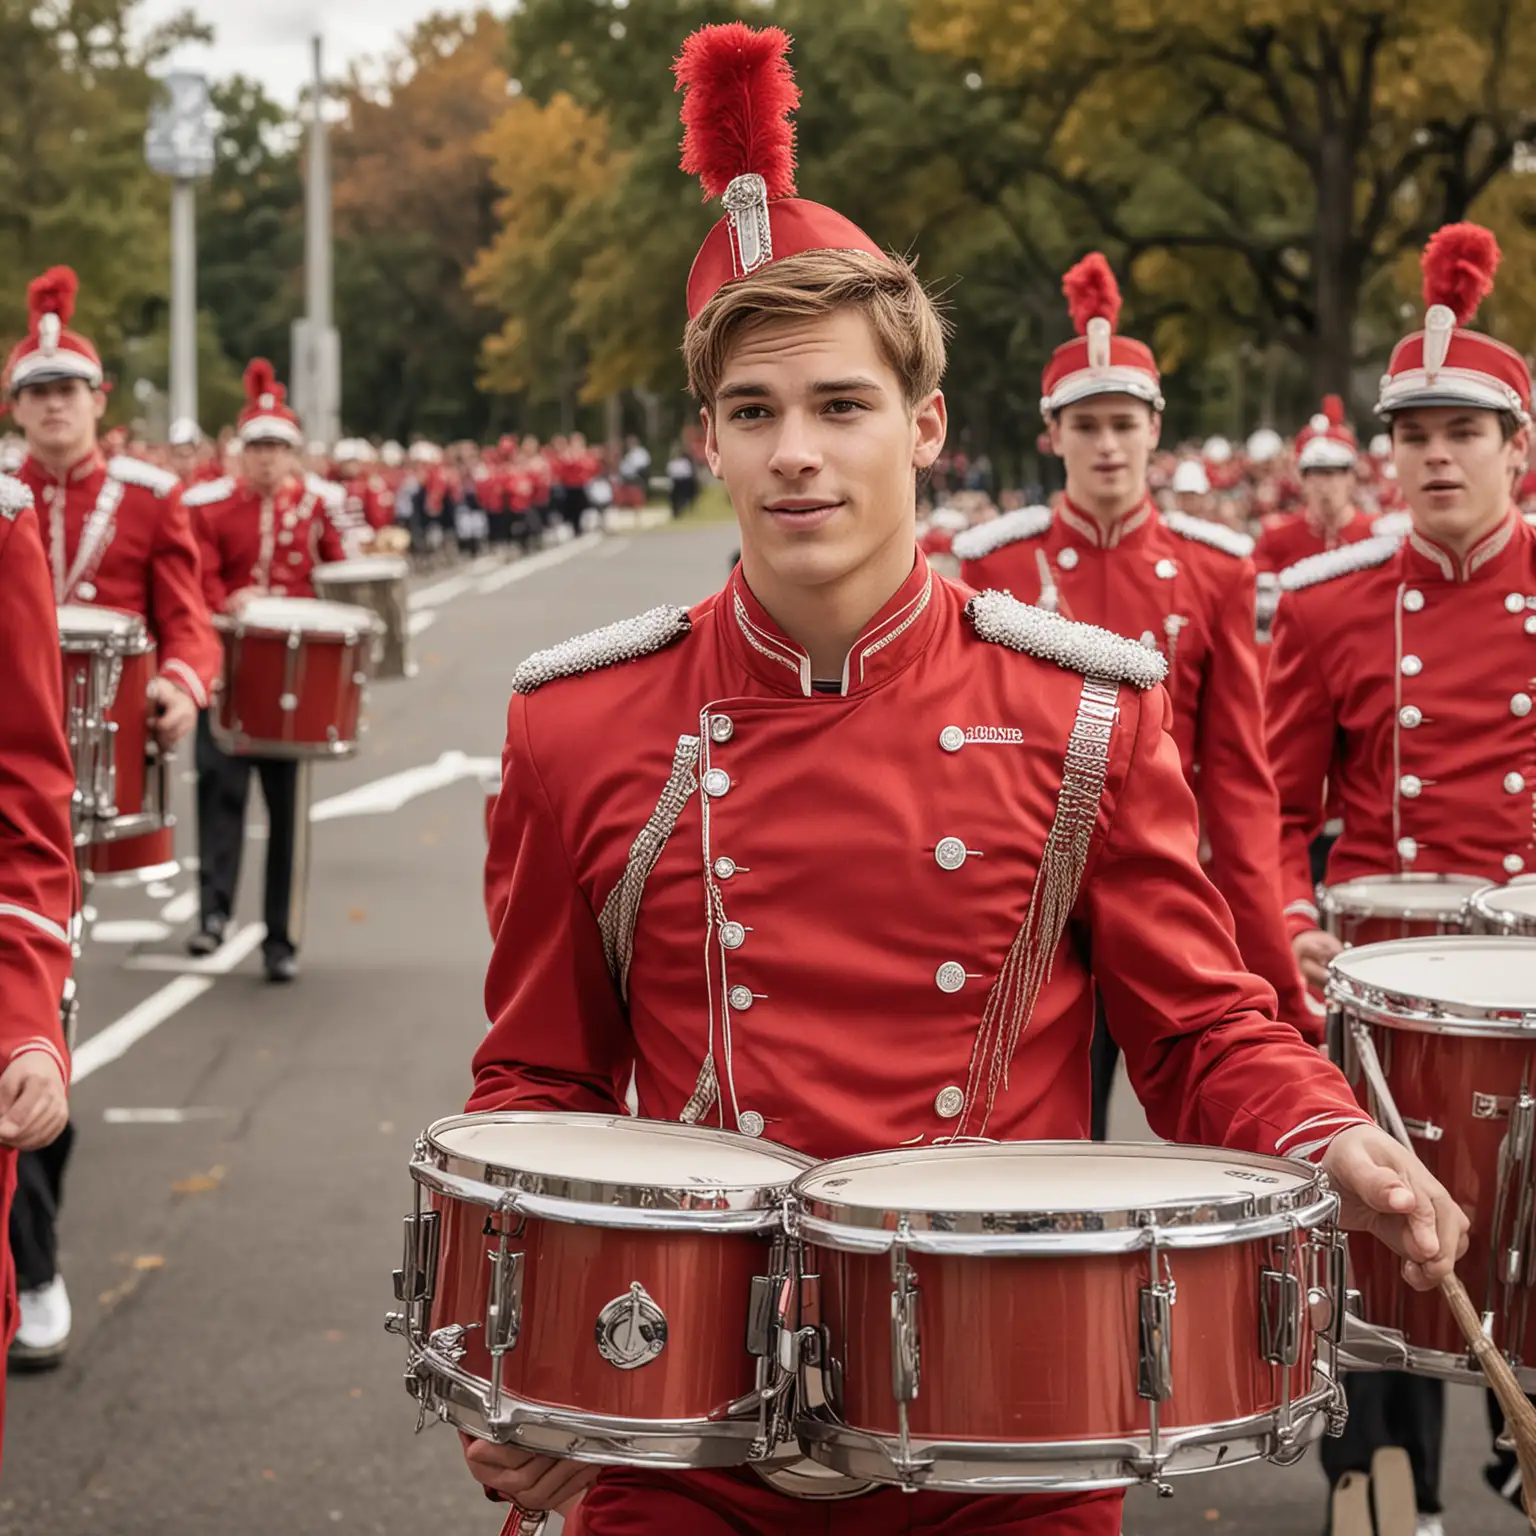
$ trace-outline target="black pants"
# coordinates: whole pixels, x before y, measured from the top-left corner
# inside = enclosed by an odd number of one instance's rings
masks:
[[[1107,1140],[1107,1124],[1110,1095],[1115,1079],[1120,1050],[1109,1031],[1104,1013],[1102,998],[1096,994],[1094,1027],[1090,1048],[1091,1078],[1091,1138],[1098,1143]]]
[[[300,803],[300,765],[290,760],[227,755],[215,744],[206,710],[199,717],[196,743],[200,904],[204,923],[213,917],[230,918],[240,875],[251,770],[259,775],[269,823],[265,878],[264,919],[267,931],[264,948],[268,955],[293,954],[302,938],[302,908],[307,878],[308,806]]]
[[[1412,1467],[1418,1511],[1422,1514],[1441,1514],[1440,1485],[1444,1415],[1444,1385],[1440,1381],[1397,1372],[1345,1373],[1344,1382],[1350,1414],[1344,1435],[1337,1439],[1324,1438],[1319,1444],[1320,1459],[1331,1486],[1347,1472],[1369,1472],[1374,1451],[1384,1446],[1399,1446],[1407,1452]]]
[[[16,1187],[9,1220],[9,1234],[18,1290],[34,1290],[50,1283],[57,1273],[58,1240],[57,1221],[63,1197],[64,1177],[75,1135],[72,1122],[49,1147],[18,1154]]]

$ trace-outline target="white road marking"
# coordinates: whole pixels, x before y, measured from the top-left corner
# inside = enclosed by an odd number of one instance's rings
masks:
[[[439,616],[434,610],[422,610],[411,613],[408,618],[407,627],[409,636],[416,637],[434,624]]]
[[[203,977],[224,975],[230,972],[260,945],[267,931],[262,923],[235,928],[230,936],[213,955],[201,958],[172,954],[145,954],[133,956],[124,962],[124,969],[151,972],[172,972],[187,976]]]
[[[413,592],[408,597],[408,607],[413,610],[437,606],[470,590],[474,582],[469,575],[461,573]]]
[[[616,536],[606,540],[603,547],[597,551],[596,558],[611,558],[627,549],[632,541],[628,536]]]
[[[232,1109],[212,1107],[193,1107],[189,1108],[107,1108],[103,1114],[104,1123],[119,1125],[141,1124],[146,1125],[181,1124],[189,1122],[231,1118],[236,1113]]]
[[[129,945],[161,942],[170,936],[171,928],[163,922],[145,919],[125,919],[98,922],[89,931],[88,942],[111,945]]]
[[[161,921],[173,927],[178,926],[192,919],[199,912],[199,894],[194,888],[177,895],[162,908],[160,915]]]
[[[589,533],[576,538],[564,545],[528,557],[505,567],[501,570],[480,580],[478,589],[483,595],[496,592],[513,583],[567,561],[601,543],[603,536],[598,533]]]
[[[157,882],[145,887],[145,895],[152,900],[164,900],[174,897],[176,893],[175,886],[167,882]]]
[[[77,1047],[72,1060],[72,1085],[77,1085],[102,1067],[120,1058],[128,1049],[182,1009],[212,988],[213,980],[203,976],[182,975],[176,978],[110,1025]]]
[[[411,800],[466,778],[476,778],[499,769],[497,758],[471,757],[460,751],[452,750],[443,753],[434,763],[396,773],[316,803],[311,810],[311,823],[354,816],[385,814],[399,810]]]

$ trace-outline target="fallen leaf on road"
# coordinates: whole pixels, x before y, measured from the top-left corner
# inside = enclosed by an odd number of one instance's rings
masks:
[[[132,1268],[137,1271],[157,1270],[164,1267],[165,1261],[164,1256],[152,1254],[136,1256],[132,1262]]]
[[[367,921],[367,915],[365,909],[359,908],[352,908],[347,912],[348,920],[354,923],[361,923]]]
[[[1218,1509],[1212,1508],[1205,1511],[1204,1517],[1207,1522],[1214,1523],[1220,1519],[1220,1513]]]
[[[349,1396],[353,1399],[361,1399],[363,1395],[362,1388],[354,1388],[349,1390]]]
[[[434,845],[438,843],[440,839],[437,833],[428,830],[421,833],[418,840],[425,845]]]
[[[264,1480],[271,1482],[276,1481],[277,1475],[274,1469],[263,1469],[261,1475]]]
[[[329,1342],[338,1342],[342,1340],[345,1334],[340,1330],[334,1329],[326,1330],[325,1337]]]
[[[390,1121],[383,1121],[379,1123],[379,1130],[381,1134],[390,1134],[395,1130],[394,1122]]]

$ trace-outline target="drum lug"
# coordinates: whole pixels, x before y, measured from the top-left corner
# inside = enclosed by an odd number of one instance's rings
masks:
[[[395,1299],[408,1305],[428,1302],[432,1299],[437,1261],[440,1217],[434,1210],[411,1214],[404,1219],[405,1234],[403,1268],[394,1272]]]
[[[1140,1351],[1138,1378],[1138,1395],[1145,1400],[1163,1402],[1172,1397],[1171,1326],[1171,1307],[1174,1301],[1168,1287],[1159,1282],[1141,1288],[1139,1293]]]
[[[774,1355],[781,1296],[789,1280],[785,1273],[752,1277],[749,1297],[746,1344],[747,1352],[755,1358],[764,1359]]]
[[[1296,1275],[1267,1269],[1260,1273],[1260,1308],[1261,1354],[1268,1363],[1289,1368],[1296,1365],[1300,1356],[1300,1284]]]
[[[507,1234],[502,1234],[499,1246],[488,1254],[492,1264],[492,1272],[487,1308],[486,1334],[488,1351],[494,1357],[515,1349],[520,1338],[521,1326],[525,1253],[507,1249]]]
[[[904,1247],[899,1245],[892,1250],[893,1291],[891,1301],[892,1352],[892,1391],[898,1404],[909,1404],[918,1398],[921,1384],[921,1345],[918,1310],[920,1291],[915,1272],[908,1261]]]
[[[1513,1097],[1474,1092],[1472,1102],[1472,1118],[1480,1120],[1489,1120],[1507,1117],[1515,1101]]]

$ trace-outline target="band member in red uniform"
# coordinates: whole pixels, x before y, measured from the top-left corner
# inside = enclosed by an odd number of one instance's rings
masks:
[[[1324,781],[1337,787],[1344,826],[1327,862],[1326,883],[1385,873],[1461,873],[1501,882],[1536,869],[1536,735],[1531,720],[1536,662],[1536,535],[1510,503],[1512,482],[1530,447],[1531,380],[1525,362],[1512,348],[1465,327],[1490,287],[1499,252],[1491,234],[1475,225],[1442,229],[1424,251],[1425,328],[1398,343],[1382,385],[1378,410],[1391,424],[1393,459],[1412,522],[1406,538],[1376,537],[1309,558],[1283,572],[1270,684],[1270,747],[1282,803],[1287,911],[1299,962],[1317,985],[1340,942],[1321,931],[1306,849],[1321,825]],[[1362,1422],[1380,1421],[1377,1400],[1395,1399],[1396,1418],[1419,1426],[1407,1439],[1423,1513],[1437,1513],[1441,1390],[1437,1382],[1392,1374],[1355,1378],[1352,1393],[1368,1402]],[[1332,1476],[1368,1463],[1372,1443],[1354,1435],[1324,1452]]]
[[[1304,499],[1304,510],[1298,515],[1279,516],[1267,521],[1254,550],[1254,563],[1260,573],[1277,573],[1302,559],[1371,537],[1371,518],[1355,505],[1359,448],[1355,435],[1344,420],[1342,402],[1338,396],[1327,396],[1322,409],[1298,435],[1294,446]]]
[[[66,1131],[69,1065],[60,1006],[71,967],[70,923],[77,904],[71,816],[75,774],[65,733],[59,649],[52,582],[27,488],[14,478],[0,476],[0,675],[6,680],[0,703],[0,1217],[7,1217],[18,1178],[18,1151],[30,1158]],[[0,1297],[7,1348],[20,1323],[46,1336],[56,1333],[62,1280],[56,1274],[18,1296],[18,1276],[10,1244],[0,1250]],[[4,1395],[0,1384],[0,1425],[3,1429]]]
[[[378,472],[377,456],[371,444],[363,439],[347,439],[337,444],[335,451],[336,477],[345,494],[348,519],[353,526],[374,532],[395,525],[394,497],[383,475]]]
[[[314,597],[310,574],[315,564],[344,559],[353,529],[340,488],[300,472],[301,427],[266,359],[256,359],[245,372],[247,402],[239,418],[242,475],[195,488],[185,499],[195,513],[202,552],[203,580],[209,606],[217,613],[237,614],[252,596]],[[308,830],[299,792],[299,765],[291,760],[226,754],[215,742],[206,710],[199,720],[197,742],[200,927],[187,944],[193,955],[211,955],[223,942],[233,910],[242,857],[251,769],[259,775],[269,820],[264,899],[264,970],[269,981],[286,982],[296,978],[300,907],[307,875]]]
[[[29,331],[7,359],[2,384],[27,443],[27,456],[19,471],[36,504],[57,603],[100,605],[142,615],[156,643],[160,675],[151,682],[152,733],[161,750],[173,749],[190,732],[220,666],[221,651],[202,596],[195,543],[175,475],[133,458],[105,455],[98,441],[98,425],[107,405],[101,359],[91,340],[70,328],[79,282],[69,268],[53,268],[28,289]],[[23,1298],[23,1319],[12,1354],[37,1368],[58,1363],[67,1348],[71,1323],[68,1293],[57,1267],[57,1217],[74,1128],[69,1127],[45,1150],[22,1157],[10,1234]]]
[[[1224,908],[1197,864],[1195,807],[1169,734],[1163,658],[1138,643],[938,577],[914,547],[916,476],[936,459],[945,435],[942,324],[913,271],[832,210],[793,197],[787,36],[737,23],[696,33],[682,50],[686,165],[736,211],[710,232],[690,276],[685,359],[706,427],[706,458],[730,491],[741,527],[742,559],[722,590],[689,610],[665,606],[533,656],[516,671],[487,872],[498,936],[486,986],[492,1030],[477,1055],[472,1108],[616,1111],[632,1074],[641,1115],[761,1134],[819,1157],[959,1137],[1082,1137],[1089,1121],[1087,1053],[1094,981],[1109,993],[1134,1080],[1161,1134],[1322,1160],[1351,1210],[1409,1255],[1408,1274],[1422,1287],[1452,1263],[1466,1223],[1420,1163],[1367,1123],[1339,1073],[1274,1016],[1274,992],[1243,969]],[[577,1466],[475,1441],[465,1455],[484,1487],[527,1508],[557,1506],[587,1488],[575,1528],[583,1536],[761,1536],[804,1529],[804,1508],[745,1470],[686,1474]],[[953,1536],[1112,1536],[1120,1530],[1120,1493],[990,1498],[883,1490],[839,1504],[836,1528],[860,1536],[941,1529]]]
[[[975,587],[999,589],[1072,619],[1119,632],[1166,657],[1175,734],[1185,775],[1197,792],[1210,853],[1209,873],[1231,910],[1244,963],[1277,990],[1282,1018],[1321,1037],[1321,1029],[1307,1005],[1286,939],[1280,899],[1278,803],[1264,748],[1263,698],[1255,638],[1255,581],[1250,538],[1179,512],[1159,513],[1147,489],[1147,462],[1157,446],[1163,401],[1156,359],[1144,344],[1114,332],[1121,302],[1117,284],[1104,258],[1094,253],[1068,273],[1063,285],[1079,336],[1056,350],[1042,378],[1042,406],[1053,449],[1066,465],[1066,494],[1055,514],[1039,507],[1011,513],[956,536],[953,546],[964,580]],[[1116,1058],[1118,1021],[1109,1013],[1095,1038],[1095,1137],[1103,1138]]]

